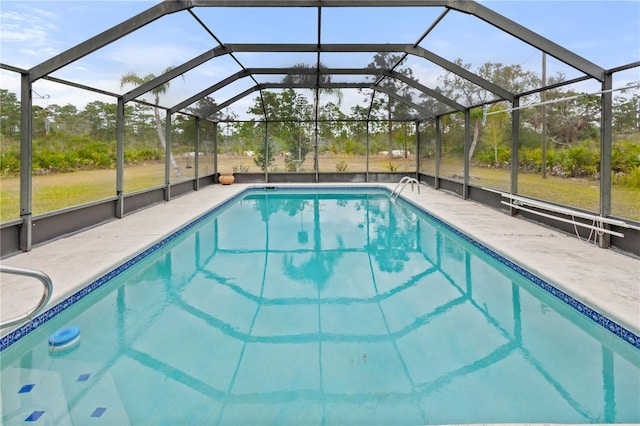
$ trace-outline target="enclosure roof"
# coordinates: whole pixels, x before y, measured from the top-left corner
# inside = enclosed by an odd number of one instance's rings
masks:
[[[142,101],[150,103],[149,94],[166,91],[168,84],[181,86],[159,104],[170,113],[183,112],[202,118],[220,117],[222,110],[246,104],[252,94],[289,89],[310,97],[316,106],[339,101],[331,97],[339,92],[358,93],[365,98],[360,105],[371,114],[372,106],[380,96],[406,106],[394,119],[420,120],[493,102],[504,101],[512,102],[521,95],[535,93],[548,85],[541,78],[522,88],[513,81],[497,80],[482,70],[482,65],[491,64],[522,67],[522,55],[547,56],[558,76],[553,84],[572,84],[584,81],[603,83],[607,69],[490,8],[491,3],[484,4],[469,0],[168,0],[151,6],[33,66],[20,69],[3,64],[3,69],[22,70],[31,84],[47,80],[121,98],[123,102]],[[161,51],[165,45],[167,54],[146,65],[138,63],[132,73],[149,77],[139,86],[123,85],[117,75],[103,85],[93,80],[78,81],[70,70],[76,67],[96,68],[95,64],[116,57],[122,61],[147,51]],[[454,76],[454,81],[470,83],[477,95],[472,98],[443,85],[446,76]],[[216,100],[213,107],[195,111],[194,105],[206,96]],[[512,63],[502,60],[502,49],[519,54]],[[473,39],[487,40],[483,48],[464,49]],[[469,54],[470,62],[458,52]],[[317,107],[314,118],[319,119]]]

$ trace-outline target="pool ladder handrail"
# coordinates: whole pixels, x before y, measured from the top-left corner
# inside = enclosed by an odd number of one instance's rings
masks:
[[[418,194],[420,194],[420,184],[418,180],[409,176],[404,176],[398,183],[389,196],[393,200],[397,200],[398,197],[407,185],[410,183],[413,192],[413,185],[414,183],[418,185]]]
[[[41,311],[46,306],[50,299],[53,291],[53,283],[50,277],[42,271],[36,269],[4,265],[0,264],[0,273],[7,273],[9,274],[25,276],[38,279],[44,285],[44,291],[42,297],[34,308],[24,313],[0,323],[0,328],[3,328],[23,322],[26,319],[30,319]]]

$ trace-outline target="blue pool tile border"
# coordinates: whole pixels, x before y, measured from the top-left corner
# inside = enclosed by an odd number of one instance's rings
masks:
[[[68,309],[93,292],[132,267],[154,252],[162,248],[213,214],[245,195],[249,189],[239,193],[223,202],[195,219],[181,228],[167,236],[119,266],[103,275],[88,285],[36,317],[29,322],[16,329],[0,339],[0,353],[4,350],[51,319]]]
[[[28,323],[16,329],[0,339],[0,352],[4,350],[37,328],[72,306],[114,278],[127,270],[154,252],[162,248],[210,216],[234,202],[252,192],[271,191],[275,192],[309,190],[311,187],[267,185],[258,185],[249,187],[226,200],[153,245],[119,266],[98,278],[90,284],[38,316]],[[603,315],[501,255],[497,253],[478,241],[455,228],[427,211],[421,206],[402,198],[406,202],[412,205],[437,223],[508,267],[514,271],[602,327],[625,341],[640,351],[640,337]],[[366,186],[330,186],[324,185],[312,188],[317,191],[341,191],[372,190],[391,193],[386,187],[372,185]]]
[[[532,282],[537,286],[588,318],[608,331],[623,339],[637,349],[640,350],[640,337],[576,299],[522,267],[489,248],[480,242],[460,231],[439,218],[431,214],[418,205],[408,200],[403,199],[426,214],[437,223],[492,257],[520,275]]]

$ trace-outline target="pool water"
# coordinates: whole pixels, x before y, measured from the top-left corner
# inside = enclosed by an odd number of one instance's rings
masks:
[[[252,191],[209,215],[83,299],[2,352],[2,424],[214,424],[324,424],[567,423],[640,423],[640,352],[487,253],[456,235],[445,225],[402,200],[391,201],[386,191],[370,189],[357,192],[276,190]],[[80,343],[65,351],[49,352],[46,339],[56,330],[72,325],[81,328]]]

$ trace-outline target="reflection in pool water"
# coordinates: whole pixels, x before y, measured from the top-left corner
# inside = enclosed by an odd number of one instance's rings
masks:
[[[31,415],[43,422],[84,424],[95,420],[110,424],[377,424],[640,422],[640,352],[435,221],[401,201],[392,202],[384,191],[371,190],[358,193],[276,191],[254,192],[209,217],[126,272],[76,306],[63,313],[2,353],[3,423],[21,423]],[[47,351],[47,335],[65,325],[79,325],[83,338],[76,351],[52,358]]]

